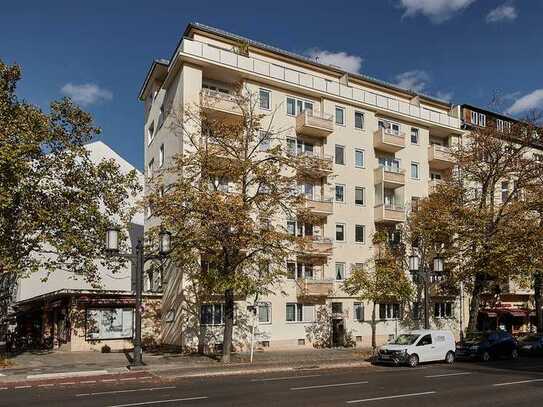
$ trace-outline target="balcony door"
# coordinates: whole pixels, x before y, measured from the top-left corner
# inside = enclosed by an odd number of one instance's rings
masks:
[[[384,203],[386,207],[394,207],[396,202],[396,199],[394,190],[390,189],[384,189]]]
[[[399,171],[400,166],[400,162],[398,159],[391,157],[379,157],[379,165],[388,169],[391,169],[395,171]]]
[[[386,130],[394,134],[398,135],[400,131],[400,125],[396,123],[391,122],[387,120],[379,120],[378,123],[378,127]]]

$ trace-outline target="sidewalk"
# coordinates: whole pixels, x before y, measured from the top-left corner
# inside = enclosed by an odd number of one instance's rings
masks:
[[[131,371],[143,371],[166,377],[192,377],[235,374],[246,374],[303,369],[333,368],[363,366],[369,365],[365,360],[368,355],[368,350],[346,349],[325,349],[320,350],[306,349],[302,350],[268,351],[255,353],[253,364],[249,364],[249,353],[237,353],[232,355],[232,363],[223,366],[218,357],[172,353],[144,353],[145,366]],[[35,351],[22,354],[10,359],[12,366],[0,370],[0,383],[7,381],[39,379],[61,377],[69,377],[91,375],[128,373],[129,356],[123,353],[71,352]]]

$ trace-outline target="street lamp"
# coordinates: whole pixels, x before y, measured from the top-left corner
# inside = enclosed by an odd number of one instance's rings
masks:
[[[143,280],[143,271],[145,263],[150,260],[162,259],[170,254],[171,250],[171,235],[168,231],[161,230],[159,234],[159,255],[144,255],[144,246],[141,239],[139,239],[134,250],[130,253],[119,253],[119,228],[111,227],[106,232],[106,251],[111,255],[121,257],[128,259],[135,265],[136,271],[135,304],[135,332],[133,341],[134,347],[134,356],[132,362],[132,366],[139,366],[143,365],[143,357],[141,333],[142,317],[142,302]]]
[[[413,254],[408,258],[410,272],[417,277],[416,282],[419,283],[422,279],[424,291],[424,329],[430,329],[429,314],[429,309],[428,276],[427,271],[424,266],[424,261],[417,254]]]
[[[436,273],[442,273],[444,269],[444,261],[442,257],[438,256],[436,256],[433,260],[433,271]]]

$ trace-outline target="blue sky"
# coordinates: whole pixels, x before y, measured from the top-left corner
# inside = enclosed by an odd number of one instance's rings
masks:
[[[143,107],[136,97],[152,58],[169,58],[188,22],[196,21],[233,32],[295,52],[319,57],[320,62],[330,63],[460,103],[469,103],[522,115],[528,110],[543,107],[543,23],[543,0],[407,0],[323,1],[301,2],[277,0],[272,2],[237,0],[221,1],[192,0],[150,2],[135,0],[127,1],[117,0],[84,2],[51,0],[10,2],[3,5],[0,17],[0,58],[9,63],[22,64],[24,77],[18,95],[47,109],[49,101],[67,94],[72,96],[94,115],[96,122],[103,130],[102,140],[139,168],[143,168]],[[498,105],[491,104],[496,94],[500,95]]]

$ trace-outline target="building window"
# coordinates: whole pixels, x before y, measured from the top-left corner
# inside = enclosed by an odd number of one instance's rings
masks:
[[[303,100],[295,98],[289,97],[287,97],[287,114],[293,116],[295,116],[305,110],[307,110],[311,112],[313,111],[313,104],[314,103]]]
[[[437,318],[452,318],[453,316],[453,304],[450,302],[443,302],[441,303],[435,303],[434,306],[434,317]]]
[[[355,127],[356,129],[360,129],[360,130],[364,129],[364,113],[356,111],[355,112],[355,121],[354,119]]]
[[[414,162],[413,162],[411,164],[411,178],[416,180],[420,179],[419,168],[419,164]]]
[[[336,241],[345,241],[345,225],[343,224],[336,224]]]
[[[396,123],[391,122],[387,120],[379,120],[378,123],[378,128],[383,129],[388,133],[392,134],[399,135],[400,131],[400,125]]]
[[[364,243],[365,241],[365,226],[363,225],[355,225],[355,242],[360,243]]]
[[[399,319],[400,315],[400,305],[397,303],[387,303],[385,304],[379,304],[379,316],[380,320],[384,320]]]
[[[164,165],[165,149],[164,144],[161,144],[160,148],[159,149],[159,167],[161,167]]]
[[[335,263],[335,279],[339,281],[341,281],[345,279],[345,263]]]
[[[479,113],[478,116],[478,122],[479,126],[484,127],[486,126],[486,115],[482,113]]]
[[[308,305],[297,303],[286,303],[286,322],[312,322],[314,319],[314,305]]]
[[[345,165],[345,157],[344,150],[345,150],[344,146],[339,145],[335,145],[335,164],[341,165]]]
[[[335,123],[339,125],[344,126],[345,124],[345,109],[342,107],[336,106],[335,109]]]
[[[154,159],[152,159],[148,162],[147,169],[147,177],[150,178],[153,176],[154,166]]]
[[[338,202],[345,202],[345,193],[344,195],[345,186],[341,184],[336,184],[335,187],[335,201]]]
[[[423,315],[423,308],[421,302],[413,302],[412,307],[412,312],[413,320],[420,320],[422,315]]]
[[[260,88],[259,93],[259,101],[260,107],[261,109],[270,110],[271,106],[271,92],[268,90]]]
[[[355,302],[354,305],[354,319],[359,322],[364,321],[364,304],[359,302]]]
[[[509,182],[507,181],[505,181],[501,183],[501,199],[502,203],[504,203],[508,200],[509,196]]]
[[[365,188],[363,187],[355,187],[355,205],[362,206],[365,204]]]
[[[220,303],[214,304],[202,304],[200,311],[200,321],[202,325],[220,325],[224,324],[224,304]]]
[[[121,308],[97,308],[95,309],[87,309],[86,328],[86,335],[88,339],[94,340],[117,339],[133,338],[133,309]]]
[[[153,121],[148,128],[147,130],[148,146],[152,141],[153,139],[155,134],[154,121]]]
[[[411,128],[411,143],[414,144],[419,144],[419,129],[417,128]]]
[[[341,302],[332,302],[332,313],[335,314],[343,314],[343,306],[342,308],[343,303]]]
[[[364,166],[364,150],[359,149],[355,149],[355,166],[358,168],[363,168]]]
[[[411,207],[412,211],[416,212],[418,209],[420,198],[420,197],[413,196],[412,198],[411,196]]]
[[[287,279],[295,279],[296,271],[296,263],[292,262],[287,262]]]
[[[272,307],[271,303],[265,302],[263,302],[258,304],[258,319],[259,323],[271,323],[271,307]]]

